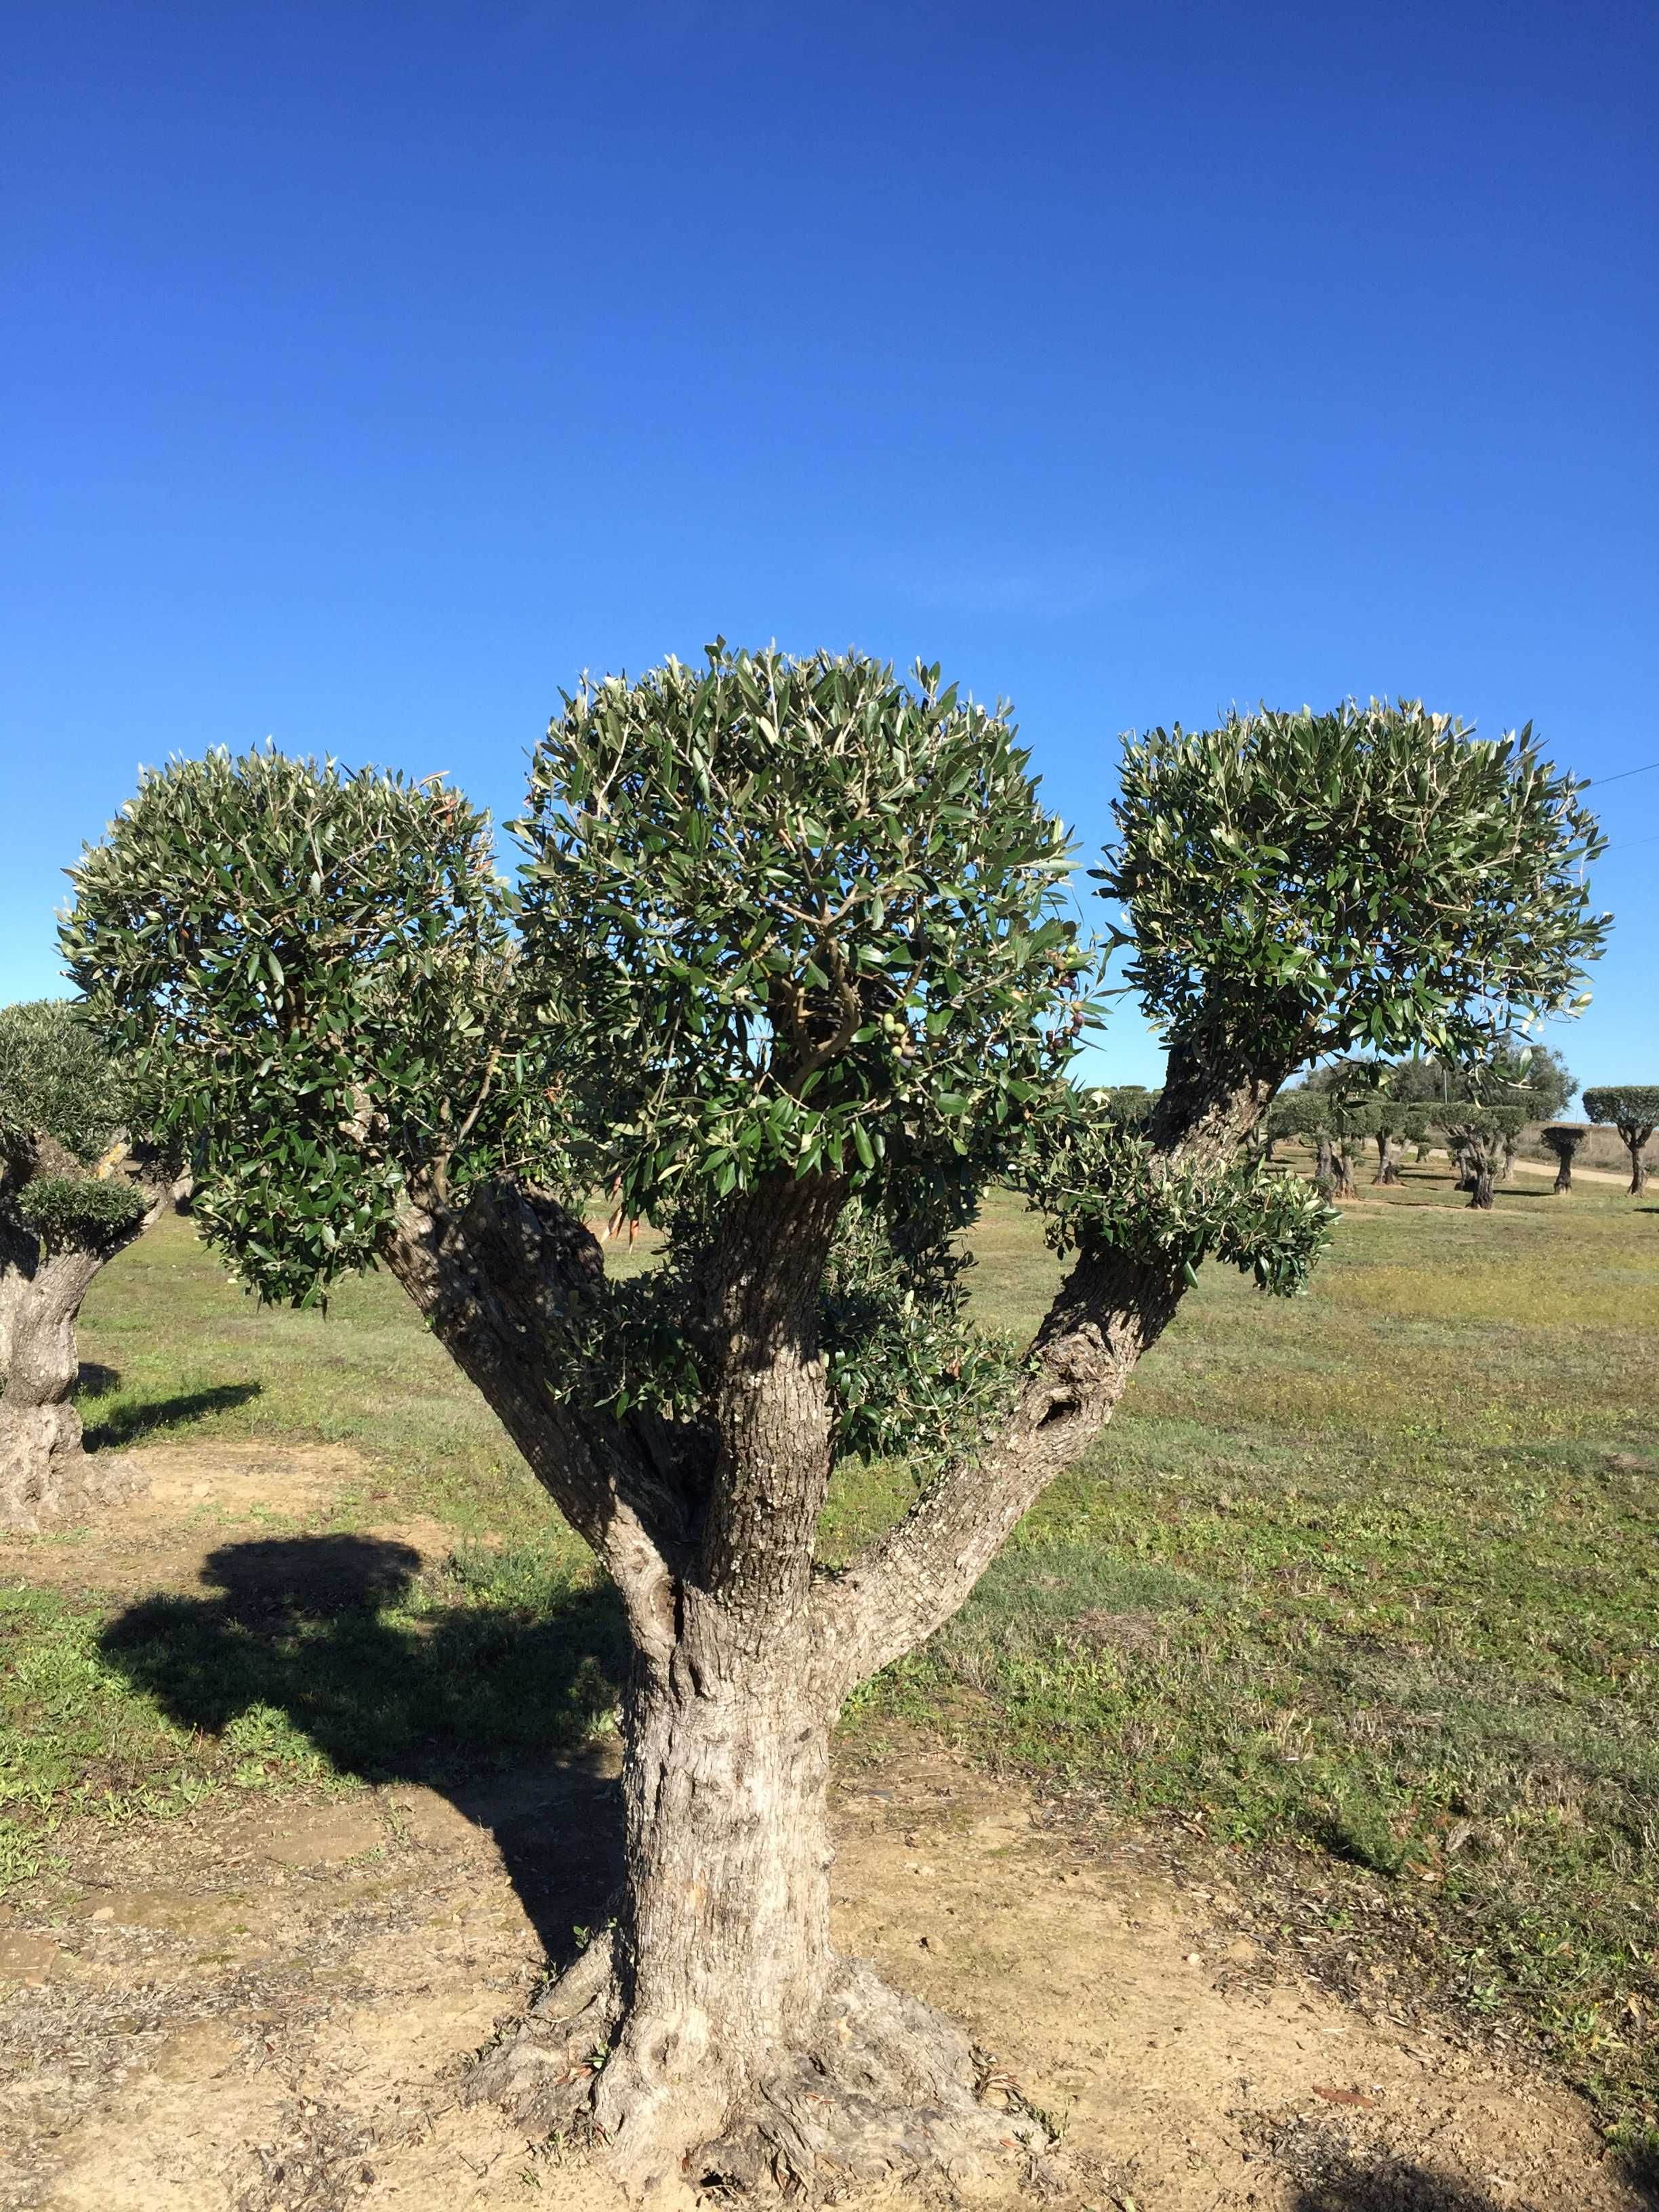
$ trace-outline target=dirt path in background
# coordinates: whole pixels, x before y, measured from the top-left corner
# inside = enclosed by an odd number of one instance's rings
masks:
[[[1581,1180],[1621,1185],[1627,1188],[1630,1181],[1629,1170],[1609,1170],[1575,1164],[1572,1171],[1575,1183]],[[1523,1172],[1553,1181],[1558,1170],[1554,1164],[1517,1159],[1515,1164],[1516,1172]]]
[[[618,2200],[581,2159],[456,2101],[462,2062],[533,1990],[545,1954],[602,1916],[616,1868],[615,1748],[543,1765],[450,1796],[400,1784],[312,1803],[216,1799],[170,1822],[70,1823],[52,1839],[65,1864],[27,1904],[0,1913],[0,2208],[56,2212],[462,2212],[465,2207],[619,2212]],[[1028,2098],[1061,2121],[1069,2212],[1634,2212],[1640,2201],[1609,2174],[1577,2100],[1457,2037],[1362,2014],[1237,1936],[1229,1893],[1184,1886],[1131,1837],[1089,1844],[1048,1826],[1035,1802],[921,1742],[842,1766],[837,1793],[837,1940],[965,2021]],[[167,1454],[151,1498],[78,1546],[8,1547],[0,1570],[53,1578],[72,1552],[88,1586],[173,1588],[250,1514],[316,1513],[330,1478],[313,1454],[180,1450]],[[1011,2177],[967,2200],[992,2209],[1028,2203]],[[444,1532],[425,1523],[380,1530],[433,1554]],[[863,2202],[914,2207],[945,2201],[911,2192]]]

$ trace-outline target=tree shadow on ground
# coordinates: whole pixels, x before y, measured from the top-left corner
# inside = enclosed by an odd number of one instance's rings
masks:
[[[118,1406],[100,1416],[86,1420],[83,1442],[89,1451],[125,1447],[148,1435],[241,1406],[262,1393],[258,1381],[216,1386],[166,1399],[145,1401]],[[95,1413],[95,1398],[118,1385],[119,1377],[113,1370],[82,1365],[81,1389],[94,1395],[94,1403],[85,1407],[88,1414]]]
[[[83,1361],[79,1364],[76,1388],[78,1398],[99,1397],[108,1395],[118,1387],[121,1380],[119,1371],[101,1364]]]
[[[1300,2183],[1290,2212],[1504,2212],[1516,2202],[1512,2195],[1500,2198],[1416,2164],[1386,2159],[1370,2164],[1345,2158],[1316,2179]],[[1639,2172],[1632,2177],[1644,2204],[1659,2203]]]
[[[471,1821],[492,1830],[511,1881],[549,1953],[568,1956],[573,1928],[601,1923],[620,1875],[620,1810],[616,1787],[585,1748],[617,1700],[628,1644],[614,1592],[544,1572],[538,1586],[503,1590],[485,1569],[469,1583],[460,1569],[420,1585],[421,1557],[407,1545],[349,1533],[234,1542],[210,1554],[202,1577],[216,1595],[148,1597],[113,1620],[100,1641],[104,1657],[175,1723],[222,1739],[228,1753],[302,1777],[319,1753],[333,1769],[369,1782],[415,1784],[442,1793]]]

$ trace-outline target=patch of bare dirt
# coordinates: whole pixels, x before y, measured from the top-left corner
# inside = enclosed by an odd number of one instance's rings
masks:
[[[574,1928],[601,1917],[615,1863],[613,1757],[547,1764],[453,1797],[395,1784],[331,1804],[204,1808],[168,1825],[82,1823],[58,1836],[67,1872],[0,1929],[0,1964],[15,1977],[0,2013],[0,2204],[9,2212],[331,2212],[346,2205],[422,2212],[517,2203],[561,2212],[614,2212],[619,2202],[574,2149],[532,2143],[495,2115],[458,2105],[459,2066],[532,1992],[548,1951],[568,1956]],[[1237,1927],[1227,1895],[1185,1890],[1130,1844],[1088,1859],[1046,1826],[1033,1802],[938,1754],[914,1748],[843,1778],[838,1818],[838,1940],[961,2019],[996,2059],[995,2094],[1041,2108],[1060,2130],[1066,2205],[1155,2211],[1632,2212],[1638,2202],[1606,2166],[1582,2106],[1534,2075],[1433,2030],[1370,2021],[1310,1981],[1276,1972]],[[1024,2203],[1014,2175],[972,2201],[991,2208]]]
[[[372,1492],[380,1476],[359,1455],[343,1446],[288,1444],[250,1441],[234,1445],[157,1444],[118,1455],[141,1468],[149,1480],[146,1492],[99,1518],[43,1537],[0,1539],[0,1580],[127,1595],[199,1589],[206,1555],[223,1542],[228,1533],[252,1528],[265,1534],[316,1524],[347,1489]],[[453,1532],[423,1516],[410,1521],[366,1528],[361,1533],[413,1546],[424,1559],[447,1558],[454,1540]]]

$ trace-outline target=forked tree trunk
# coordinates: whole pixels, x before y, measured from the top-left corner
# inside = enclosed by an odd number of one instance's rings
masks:
[[[860,2180],[982,2172],[1020,2137],[1040,2150],[1042,2129],[981,2102],[975,2056],[960,2028],[832,1948],[826,1797],[831,1728],[851,1689],[931,1633],[960,1607],[1020,1516],[1108,1421],[1138,1359],[1176,1312],[1181,1271],[1084,1255],[1032,1345],[1029,1371],[1008,1419],[933,1483],[903,1522],[838,1574],[815,1573],[811,1551],[832,1456],[827,1378],[817,1340],[817,1291],[845,1188],[822,1176],[774,1180],[730,1200],[700,1285],[696,1344],[708,1413],[684,1430],[637,1415],[610,1422],[550,1387],[603,1285],[603,1259],[592,1236],[547,1194],[513,1186],[475,1187],[458,1215],[435,1190],[421,1194],[386,1244],[386,1261],[617,1582],[635,1645],[623,1711],[626,1857],[614,1923],[476,2066],[466,2094],[497,2100],[533,2127],[589,2128],[625,2186],[666,2203],[687,2187],[774,2183],[803,2203]],[[1164,1150],[1231,1155],[1266,1108],[1268,1085],[1206,1102],[1170,1085]]]
[[[1346,1140],[1340,1140],[1333,1146],[1334,1176],[1332,1194],[1338,1200],[1357,1199],[1358,1190],[1352,1171],[1352,1164],[1348,1152]]]
[[[1389,1133],[1379,1132],[1376,1139],[1379,1158],[1378,1170],[1373,1180],[1375,1185],[1390,1186],[1400,1184],[1399,1157],[1393,1148],[1392,1139]]]

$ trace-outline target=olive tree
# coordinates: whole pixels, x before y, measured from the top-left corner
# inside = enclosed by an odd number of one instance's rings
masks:
[[[1269,1147],[1279,1139],[1293,1138],[1312,1144],[1316,1157],[1314,1180],[1317,1188],[1327,1195],[1333,1194],[1337,1177],[1330,1130],[1330,1107],[1328,1097],[1306,1087],[1300,1087],[1279,1094],[1273,1099],[1263,1122]]]
[[[749,655],[716,645],[706,662],[580,684],[533,756],[517,890],[497,879],[486,820],[446,786],[262,755],[180,763],[149,775],[101,845],[83,856],[64,941],[73,972],[142,1061],[167,1055],[172,1124],[191,1143],[204,1231],[267,1295],[312,1298],[343,1270],[379,1261],[398,1279],[615,1582],[633,1642],[623,1710],[625,1879],[613,1921],[481,2063],[471,2086],[541,2125],[586,2123],[628,2186],[775,2180],[797,2194],[940,2161],[960,2172],[1008,2127],[979,2106],[966,2037],[830,1944],[826,1795],[830,1728],[849,1692],[948,1620],[1045,1486],[1095,1442],[1208,1255],[1247,1269],[1269,1293],[1302,1286],[1330,1219],[1318,1193],[1249,1156],[1273,1093],[1298,1068],[1348,1048],[1462,1050],[1516,1016],[1566,1005],[1601,936],[1574,865],[1594,826],[1528,738],[1482,741],[1413,704],[1254,716],[1125,741],[1113,842],[1097,873],[1128,981],[1168,1047],[1165,1085],[1146,1112],[1118,1113],[1066,1082],[1095,977],[1060,894],[1071,855],[1005,716],[858,657]],[[969,1359],[937,1255],[993,1176],[1022,1186],[1072,1266],[1023,1358]],[[835,1457],[872,1417],[879,1384],[894,1391],[898,1430],[921,1428],[926,1482],[904,1517],[833,1571],[814,1552]],[[596,1189],[665,1232],[664,1256],[647,1275],[612,1281],[580,1203]]]
[[[1429,1109],[1412,1097],[1394,1096],[1395,1066],[1377,1060],[1352,1060],[1316,1071],[1304,1087],[1280,1094],[1274,1101],[1267,1121],[1270,1139],[1295,1134],[1311,1141],[1316,1152],[1316,1182],[1334,1197],[1352,1198],[1358,1195],[1352,1154],[1355,1141],[1368,1135],[1376,1144],[1378,1163],[1373,1185],[1399,1185],[1399,1161],[1406,1144],[1421,1144],[1430,1125]]]
[[[1430,1125],[1430,1109],[1417,1102],[1395,1098],[1380,1092],[1375,1102],[1376,1125],[1375,1132],[1379,1165],[1372,1182],[1381,1186],[1398,1186],[1401,1182],[1400,1163],[1407,1145],[1421,1145]]]
[[[1628,1195],[1641,1196],[1646,1189],[1648,1169],[1643,1152],[1659,1125],[1659,1085],[1598,1086],[1583,1091],[1583,1109],[1592,1123],[1614,1125],[1630,1154],[1632,1171]]]
[[[1558,1172],[1552,1189],[1558,1194],[1570,1191],[1572,1187],[1571,1168],[1573,1159],[1589,1133],[1585,1126],[1558,1123],[1545,1126],[1540,1132],[1540,1140],[1558,1158]]]
[[[84,1296],[97,1272],[162,1212],[172,1194],[171,1176],[156,1152],[131,1140],[131,1098],[123,1071],[80,1007],[69,1001],[42,1000],[0,1008],[0,1528],[32,1533],[131,1496],[143,1480],[134,1462],[86,1455],[75,1397],[79,1372],[76,1324]]]
[[[1334,1195],[1340,1200],[1353,1200],[1358,1195],[1354,1165],[1354,1152],[1368,1139],[1378,1136],[1380,1121],[1375,1100],[1338,1094],[1327,1094],[1328,1124],[1332,1145],[1334,1175]]]
[[[1477,1098],[1443,1105],[1437,1117],[1462,1174],[1459,1187],[1470,1191],[1470,1208],[1490,1211],[1494,1203],[1494,1187],[1512,1155],[1514,1143],[1526,1120],[1526,1109],[1515,1105],[1492,1105]]]

